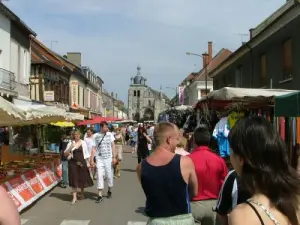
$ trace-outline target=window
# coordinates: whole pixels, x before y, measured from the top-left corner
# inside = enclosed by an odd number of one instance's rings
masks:
[[[134,96],[136,96],[136,90],[134,90]]]
[[[236,69],[235,78],[235,87],[241,87],[242,85],[242,72],[243,68],[244,67],[240,66]]]
[[[148,100],[148,106],[151,106],[151,100]]]
[[[260,60],[260,81],[261,87],[267,86],[268,82],[267,69],[267,58],[265,53],[263,53],[262,55],[261,53]]]
[[[206,96],[206,92],[207,94],[211,91],[208,89],[207,88],[207,92],[206,89],[201,89],[201,97]]]
[[[285,40],[283,44],[283,60],[284,64],[283,69],[283,79],[287,79],[292,77],[292,38]]]
[[[138,90],[137,93],[137,97],[140,97],[140,90]]]

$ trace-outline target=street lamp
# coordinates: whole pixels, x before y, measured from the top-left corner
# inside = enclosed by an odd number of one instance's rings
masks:
[[[179,101],[178,96],[178,91],[176,86],[176,88],[172,87],[164,87],[167,89],[171,89],[175,91],[175,95],[176,105]]]
[[[206,52],[202,54],[202,55],[189,52],[186,52],[186,55],[189,55],[201,57],[204,61],[205,63],[204,67],[205,71],[205,91],[206,95],[208,94],[208,90],[207,83],[208,83],[207,78],[208,74],[207,67],[208,63],[207,62],[207,57],[209,56],[207,52],[206,54]]]

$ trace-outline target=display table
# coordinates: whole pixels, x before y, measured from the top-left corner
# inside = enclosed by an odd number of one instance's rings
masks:
[[[60,159],[55,155],[47,155],[42,162],[38,162],[36,168],[18,170],[22,172],[12,176],[8,176],[0,178],[0,185],[5,188],[8,194],[13,200],[18,208],[19,212],[26,208],[54,187],[61,181],[62,173],[62,169]],[[31,158],[35,158],[38,160],[46,155],[38,155]]]

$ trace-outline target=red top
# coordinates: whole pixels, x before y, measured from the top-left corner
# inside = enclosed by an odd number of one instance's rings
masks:
[[[223,159],[211,151],[208,147],[204,146],[196,147],[193,152],[189,156],[192,160],[194,164],[196,173],[198,180],[198,195],[193,198],[192,201],[198,201],[205,200],[218,199],[219,192],[223,183],[228,172],[227,167]]]

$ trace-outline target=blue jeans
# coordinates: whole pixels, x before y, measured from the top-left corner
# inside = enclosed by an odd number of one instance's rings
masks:
[[[69,184],[68,177],[68,161],[61,161],[62,163],[62,182],[64,185],[68,185]]]

